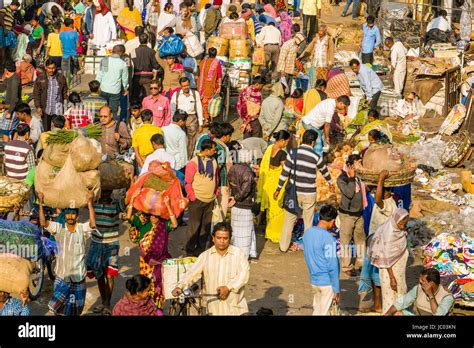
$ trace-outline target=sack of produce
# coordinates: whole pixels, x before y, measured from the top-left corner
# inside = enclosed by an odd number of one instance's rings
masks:
[[[186,47],[187,52],[190,56],[194,58],[203,53],[204,49],[199,40],[198,37],[191,32],[188,32],[185,36],[183,40]]]
[[[70,152],[74,167],[78,172],[83,172],[97,169],[102,159],[102,154],[94,144],[91,140],[81,135],[79,135],[71,144],[71,148]]]
[[[118,161],[110,160],[100,164],[98,169],[100,173],[100,182],[102,190],[112,190],[117,189],[128,188],[130,184],[130,179],[134,172],[133,165],[123,161]]]
[[[31,262],[23,258],[10,254],[0,254],[0,291],[6,292],[14,296],[20,297],[22,292],[28,289],[30,280],[31,273],[33,268]]]
[[[81,172],[79,174],[82,179],[84,186],[89,190],[95,190],[100,187],[102,189],[100,173],[99,170],[89,170],[91,171]]]
[[[40,231],[38,227],[28,221],[23,220],[21,221],[16,221],[0,220],[0,254],[8,253],[16,255],[27,259],[34,260],[41,256],[43,251],[40,239]]]
[[[364,156],[363,161],[363,167],[368,170],[376,172],[379,172],[383,170],[394,171],[400,171],[403,167],[403,159],[401,155],[393,146],[386,144],[382,145],[371,145],[367,150]]]
[[[0,212],[6,212],[13,211],[15,206],[24,204],[28,199],[30,191],[30,187],[23,181],[17,180],[3,176],[0,179]]]
[[[166,259],[163,263],[162,272],[163,286],[163,290],[162,292],[166,300],[174,298],[172,292],[176,287],[179,282],[183,280],[186,274],[190,270],[192,265],[196,262],[197,258],[195,257],[185,257],[187,258],[175,259]]]
[[[207,42],[208,46],[208,48],[214,47],[217,51],[217,56],[227,56],[229,48],[229,40],[218,36],[210,36]]]
[[[185,45],[183,42],[177,35],[174,34],[170,36],[163,39],[159,41],[158,45],[158,49],[160,58],[163,58],[167,56],[176,56],[180,54],[185,49]]]
[[[52,166],[59,168],[63,166],[65,162],[70,150],[71,144],[59,144],[55,143],[53,144],[47,145],[43,152],[42,159]]]
[[[246,58],[250,57],[250,45],[248,40],[244,39],[231,39],[229,43],[229,57],[230,59],[239,58]]]
[[[247,39],[247,24],[244,22],[228,22],[226,23],[222,23],[220,27],[219,33],[222,38],[229,39],[229,40],[234,39],[239,39],[243,40]]]

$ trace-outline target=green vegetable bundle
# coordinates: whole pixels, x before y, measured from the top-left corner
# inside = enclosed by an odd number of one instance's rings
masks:
[[[34,225],[27,221],[14,221],[0,220],[0,251],[12,253],[25,258],[36,258],[39,250],[41,253],[40,232],[37,226]]]
[[[60,130],[55,134],[50,135],[46,140],[46,144],[68,144],[72,142],[75,138],[79,136],[79,133],[81,133],[85,136],[90,138],[97,139],[102,135],[102,129],[100,124],[92,124],[94,125],[89,125],[79,129],[71,130]]]

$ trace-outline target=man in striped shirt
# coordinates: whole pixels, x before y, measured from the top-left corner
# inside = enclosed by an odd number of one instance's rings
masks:
[[[302,144],[299,148],[290,152],[287,156],[274,197],[277,201],[280,191],[291,175],[290,182],[296,186],[297,198],[298,204],[303,212],[304,228],[306,232],[312,225],[316,200],[316,177],[318,169],[329,184],[331,192],[334,192],[334,186],[332,182],[331,177],[321,155],[317,154],[313,149],[318,136],[317,132],[313,130],[307,130],[303,135]],[[295,224],[297,219],[296,215],[292,214],[287,211],[285,214],[285,220],[280,241],[280,251],[286,252],[290,246],[292,233]],[[296,157],[296,169],[294,163],[294,157]],[[295,180],[292,178],[294,174]]]
[[[0,14],[4,16],[3,21],[4,19],[4,26],[6,30],[12,30],[12,29],[14,22],[14,12],[18,10],[20,7],[20,3],[16,0],[15,0],[10,3],[10,5],[0,10]]]
[[[101,313],[105,315],[111,315],[110,303],[114,286],[114,278],[118,276],[119,233],[120,227],[120,222],[119,217],[120,211],[119,204],[111,198],[112,191],[103,190],[98,202],[93,206],[96,218],[96,229],[92,231],[90,248],[86,259],[87,275],[91,280],[94,276],[98,281],[98,285],[102,303],[93,309],[93,313]]]
[[[8,177],[19,180],[23,180],[27,177],[28,171],[36,165],[36,162],[33,149],[28,143],[30,128],[27,124],[22,123],[17,126],[16,131],[16,139],[6,143],[4,151],[5,151],[5,165],[7,176]]]

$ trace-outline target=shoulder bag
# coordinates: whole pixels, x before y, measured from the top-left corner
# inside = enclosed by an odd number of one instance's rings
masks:
[[[293,168],[291,169],[284,195],[283,200],[283,208],[290,213],[299,216],[301,215],[302,211],[298,204],[297,198],[296,185],[296,177],[297,155],[297,149],[295,149],[292,154],[293,164]]]

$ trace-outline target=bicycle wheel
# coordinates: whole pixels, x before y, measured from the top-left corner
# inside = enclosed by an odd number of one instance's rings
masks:
[[[45,266],[43,257],[38,259],[38,260],[33,262],[33,269],[30,277],[29,292],[29,296],[31,300],[36,300],[39,296],[41,292],[44,282],[44,270]]]

